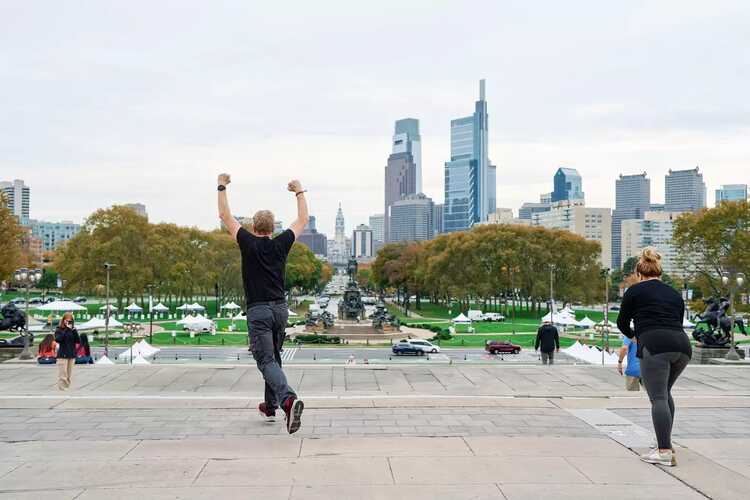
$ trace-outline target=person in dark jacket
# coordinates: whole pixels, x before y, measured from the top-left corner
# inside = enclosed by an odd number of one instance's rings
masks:
[[[559,351],[559,334],[557,328],[549,321],[545,321],[538,330],[535,342],[535,351],[541,350],[541,359],[543,364],[554,364],[554,353]]]
[[[657,440],[657,448],[640,457],[645,462],[669,466],[676,465],[671,440],[671,432],[676,411],[670,389],[689,362],[692,354],[691,344],[682,326],[685,307],[683,299],[677,291],[660,280],[662,273],[661,256],[655,249],[648,247],[643,250],[636,267],[636,272],[639,282],[628,288],[623,297],[617,323],[619,329],[628,338],[637,338],[637,356],[640,360],[641,376],[652,406],[652,419]],[[631,330],[631,319],[635,328]]]
[[[68,389],[71,383],[72,371],[76,358],[76,344],[80,342],[80,338],[78,333],[74,326],[74,319],[72,313],[69,312],[64,314],[55,333],[55,340],[58,345],[57,363],[58,367],[58,388],[63,391]]]

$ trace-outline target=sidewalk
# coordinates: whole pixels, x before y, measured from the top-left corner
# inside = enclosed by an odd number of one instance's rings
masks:
[[[74,390],[62,394],[53,389],[55,371],[40,366],[0,365],[0,498],[42,499],[147,498],[411,499],[652,498],[747,498],[750,472],[750,370],[743,367],[690,366],[676,388],[678,412],[674,431],[679,467],[662,468],[641,463],[636,456],[651,442],[648,403],[643,393],[627,393],[621,389],[622,379],[607,368],[587,366],[461,367],[294,367],[288,374],[307,402],[301,432],[287,436],[281,422],[269,424],[257,417],[256,407],[262,386],[253,367],[157,366],[84,367],[74,372]]]

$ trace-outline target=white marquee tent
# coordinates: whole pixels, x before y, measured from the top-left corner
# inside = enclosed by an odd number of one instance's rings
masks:
[[[53,302],[41,305],[35,309],[40,311],[59,312],[65,312],[86,311],[86,308],[74,302],[70,301],[62,301],[58,300]]]
[[[92,330],[105,329],[105,318],[93,318],[88,321],[77,326],[77,330]],[[118,328],[123,326],[123,324],[114,318],[110,316],[109,323],[109,328]]]
[[[459,314],[459,315],[451,320],[455,323],[464,324],[471,323],[471,320],[466,316],[462,313]]]

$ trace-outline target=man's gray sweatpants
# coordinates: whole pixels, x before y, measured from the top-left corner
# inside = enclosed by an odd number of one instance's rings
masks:
[[[265,401],[268,409],[277,409],[289,396],[297,396],[289,386],[285,375],[282,369],[280,352],[283,344],[288,316],[288,307],[285,302],[280,304],[263,305],[255,305],[247,309],[247,320],[252,352],[258,368],[262,373],[265,383]]]

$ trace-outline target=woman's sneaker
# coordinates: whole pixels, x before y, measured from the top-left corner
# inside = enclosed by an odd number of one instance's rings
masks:
[[[295,433],[301,427],[301,417],[304,407],[304,403],[294,396],[290,396],[283,403],[282,407],[286,415],[286,421],[288,433],[291,434]]]
[[[673,447],[672,450],[672,466],[676,466],[677,464],[676,455],[676,451]],[[658,448],[656,441],[653,441],[649,447],[651,453],[652,452]]]
[[[258,407],[259,412],[264,420],[267,422],[276,422],[275,409],[270,409],[265,402],[261,402]]]
[[[645,454],[641,455],[640,458],[644,462],[666,466],[672,466],[676,465],[676,461],[674,459],[674,455],[671,450],[666,452],[661,452],[657,449],[654,449]]]

